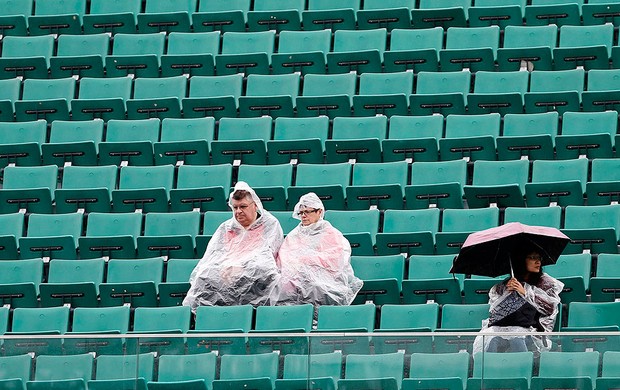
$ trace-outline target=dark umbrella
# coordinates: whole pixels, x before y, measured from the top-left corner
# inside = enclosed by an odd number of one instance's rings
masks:
[[[450,273],[470,274],[493,277],[512,273],[511,257],[516,253],[525,253],[529,251],[536,251],[543,257],[542,265],[554,264],[570,240],[571,239],[556,228],[537,226],[531,226],[515,222],[514,222],[470,234],[465,241],[453,263]]]

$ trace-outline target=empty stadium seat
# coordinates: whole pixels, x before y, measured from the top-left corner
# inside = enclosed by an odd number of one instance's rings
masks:
[[[283,336],[278,336],[252,337],[248,338],[249,349],[251,353],[260,353],[277,352],[283,354],[293,353],[300,354],[308,353],[308,339],[304,337],[287,336],[286,333],[306,333],[311,331],[315,308],[309,304],[302,305],[268,307],[264,306],[256,309],[255,323],[254,328],[250,333],[283,333]]]
[[[174,32],[169,34],[167,46],[166,54],[161,56],[161,69],[162,75],[167,77],[181,75],[189,77],[197,75],[210,76],[214,75],[215,69],[215,62],[214,57],[219,54],[220,36],[219,32],[190,33]]]
[[[15,102],[16,121],[29,121],[41,119],[45,119],[49,122],[59,119],[64,120],[69,120],[69,113],[71,110],[71,102],[75,96],[75,90],[76,80],[72,78],[48,79],[28,79],[24,81],[22,99]]]
[[[45,36],[9,36],[3,39],[2,56],[0,59],[0,77],[4,79],[20,77],[18,78],[47,78],[49,66],[49,59],[53,55],[54,47],[54,38],[50,35]]]
[[[254,308],[250,305],[240,305],[238,306],[201,306],[196,309],[195,325],[193,330],[188,331],[189,334],[194,333],[229,333],[230,337],[223,336],[203,337],[192,337],[188,335],[188,353],[204,353],[214,351],[220,355],[227,354],[245,354],[247,337],[238,334],[251,331],[254,315]]]
[[[75,164],[78,165],[97,165],[98,159],[98,144],[102,141],[104,128],[104,124],[102,120],[81,121],[65,121],[57,120],[52,123],[50,131],[49,142],[41,145],[42,156],[44,165],[56,164],[60,167],[64,167]]]
[[[289,163],[295,165],[298,163],[322,163],[324,160],[324,143],[328,136],[329,126],[329,118],[325,116],[320,117],[298,118],[290,118],[280,117],[275,119],[273,140],[267,141],[268,159],[270,164],[278,164]]]
[[[190,79],[189,97],[182,100],[183,112],[184,118],[190,118],[213,117],[217,119],[224,117],[237,117],[238,99],[242,94],[243,80],[243,75],[237,73],[224,76],[195,76]]]
[[[471,75],[469,71],[449,72],[425,72],[419,72],[415,93],[410,96],[410,106],[411,114],[416,115],[424,115],[441,114],[445,116],[449,114],[464,114],[468,94],[470,90],[470,83]]]
[[[27,235],[19,239],[20,255],[23,258],[41,258],[48,260],[54,258],[77,259],[78,239],[82,231],[83,221],[83,214],[79,213],[69,213],[65,214],[31,214],[28,219]]]
[[[129,259],[111,259],[108,263],[106,282],[100,285],[101,306],[116,306],[125,304],[129,304],[133,307],[138,307],[142,306],[149,307],[157,306],[158,285],[162,282],[164,258],[159,257],[154,258],[133,260]]]
[[[3,182],[3,187],[0,191],[0,210],[4,213],[21,212],[48,213],[52,213],[52,203],[54,199],[54,190],[56,190],[58,169],[57,165],[47,165],[45,166],[24,167],[18,166],[9,166],[4,169]]]
[[[469,115],[459,115],[455,114],[446,116],[445,137],[439,140],[439,151],[441,160],[465,159],[466,161],[485,160],[496,160],[496,139],[500,133],[500,128],[501,118],[499,113],[492,113],[491,114]]]
[[[135,309],[134,315],[132,332],[138,334],[153,334],[153,337],[146,336],[126,339],[126,348],[129,353],[143,353],[150,352],[160,354],[173,354],[185,350],[185,339],[177,337],[173,338],[168,338],[160,334],[184,334],[189,330],[191,313],[189,306],[178,306],[174,307],[139,307]]]
[[[69,35],[63,34],[58,37],[56,56],[50,58],[50,72],[51,76],[56,78],[69,77],[104,77],[104,58],[107,56],[109,48],[109,36],[105,34],[79,35]]]
[[[46,283],[39,285],[41,306],[59,306],[67,304],[73,307],[79,307],[81,306],[92,307],[98,306],[99,284],[103,282],[105,261],[99,257],[95,259],[83,259],[79,261],[55,259],[50,262]]]
[[[411,10],[415,8],[415,2],[411,0],[394,0],[390,1],[368,0],[363,2],[363,9],[357,11],[358,25],[360,29],[368,29],[385,28],[389,30],[397,28],[409,28],[411,25]]]
[[[527,70],[551,70],[553,57],[552,50],[556,45],[558,30],[557,26],[552,25],[536,26],[530,25],[526,26],[518,25],[510,26],[506,26],[504,33],[504,39],[502,48],[499,48],[497,54],[498,70],[503,71],[513,71],[522,69]]]
[[[387,30],[383,28],[368,30],[337,30],[334,34],[334,41],[333,50],[327,54],[327,65],[329,73],[342,73],[355,72],[359,73],[372,72],[380,72],[383,61],[383,54],[386,48],[387,40]]]
[[[135,33],[137,26],[137,14],[141,12],[142,6],[141,0],[94,0],[90,2],[89,13],[82,16],[84,33],[88,34],[99,33],[109,33],[113,35],[117,33]]]
[[[602,205],[598,206],[567,206],[565,210],[565,216],[563,232],[572,239],[564,253],[580,253],[584,252],[599,253],[617,253],[619,248],[617,248],[620,237],[619,233],[620,209],[620,205]]]
[[[266,116],[261,117],[243,118],[222,118],[219,123],[218,136],[217,140],[211,144],[212,152],[212,162],[216,164],[231,163],[236,166],[242,164],[265,164],[267,155],[266,142],[271,139],[272,127],[273,118]]]
[[[523,95],[528,91],[529,77],[528,72],[512,71],[499,72],[487,71],[478,71],[475,76],[473,93],[468,95],[468,111],[475,114],[491,113],[496,112],[502,115],[509,113],[519,114],[523,114]]]
[[[198,7],[198,11],[192,15],[193,27],[195,32],[206,31],[217,31],[226,32],[230,31],[243,32],[246,30],[247,13],[250,9],[250,0],[235,0],[231,1],[225,0],[216,0],[214,1],[200,1]]]
[[[534,161],[532,167],[532,178],[530,183],[526,183],[525,187],[526,195],[526,201],[528,206],[546,206],[558,204],[562,206],[573,205],[583,205],[588,167],[588,163],[587,159],[576,159],[574,160],[557,160],[553,161],[541,160]]]
[[[353,255],[374,255],[374,247],[376,240],[376,236],[379,226],[379,219],[380,211],[376,209],[372,210],[345,211],[337,210],[327,210],[325,214],[325,219],[344,234],[345,238],[350,242]]]
[[[542,352],[540,358],[540,366],[538,375],[532,378],[531,389],[540,389],[550,387],[568,387],[572,386],[584,389],[592,388],[595,380],[598,374],[599,352],[595,351],[589,352]]]
[[[267,74],[271,63],[271,56],[274,51],[275,41],[275,31],[258,31],[256,32],[228,32],[223,34],[221,50],[221,54],[215,57],[217,75],[228,75],[238,73],[246,75],[254,73]]]
[[[498,205],[501,207],[525,207],[524,199],[525,185],[529,176],[529,162],[526,160],[496,161],[485,161],[479,160],[474,162],[473,185],[465,185],[463,189],[468,203],[468,207],[472,208],[479,207],[487,207],[491,205]]]
[[[562,133],[556,137],[556,154],[558,159],[573,158],[608,158],[612,157],[617,127],[616,114],[612,111],[604,112],[567,112],[563,115],[562,122]]]
[[[442,227],[440,232],[436,233],[435,237],[436,243],[436,254],[458,253],[460,247],[470,233],[476,231],[498,226],[499,222],[499,207],[491,207],[476,209],[445,209],[442,216]]]
[[[411,185],[405,187],[406,208],[411,209],[416,209],[433,207],[446,208],[463,208],[463,186],[465,185],[467,176],[467,162],[461,158],[460,160],[436,162],[413,162],[411,169]]]
[[[352,113],[352,96],[355,94],[357,86],[357,76],[352,73],[345,73],[341,74],[309,74],[304,77],[304,83],[302,95],[297,97],[296,101],[298,116],[308,117],[315,116],[327,116],[331,118],[342,116],[350,116]]]
[[[403,302],[407,304],[437,303],[441,304],[454,303],[461,303],[462,299],[461,296],[463,279],[463,275],[450,275],[449,271],[452,265],[454,255],[412,255],[409,260],[407,277],[403,282]]]
[[[360,75],[359,94],[353,96],[353,108],[356,116],[387,115],[385,116],[400,115],[407,115],[408,111],[408,97],[413,91],[413,81],[414,77],[412,72],[376,73],[366,72]]]
[[[83,258],[111,257],[116,258],[134,258],[136,254],[136,241],[142,229],[142,215],[137,213],[111,213],[91,212],[88,216],[86,232],[85,236],[79,237],[80,251],[80,257]]]
[[[148,212],[168,212],[169,192],[173,186],[174,168],[172,165],[163,165],[161,166],[144,167],[132,166],[123,167],[120,172],[118,189],[112,191],[113,210],[116,212],[139,212],[143,211]]]
[[[118,77],[132,75],[139,77],[158,77],[160,73],[160,59],[164,51],[165,40],[166,36],[165,33],[133,34],[119,33],[114,36],[112,55],[108,55],[105,60],[106,74],[109,77]]]
[[[126,115],[126,102],[131,96],[133,82],[130,76],[114,77],[103,78],[83,77],[80,81],[80,85],[78,98],[71,101],[72,115],[72,120],[88,120],[100,118],[106,121],[110,119],[125,119]]]
[[[190,164],[200,165],[209,163],[209,153],[210,149],[209,144],[213,140],[215,131],[215,118],[211,117],[203,118],[189,118],[185,119],[173,118],[166,118],[162,120],[160,141],[153,144],[155,164],[160,165],[171,164],[175,165]]]
[[[59,335],[63,334],[68,330],[69,318],[69,307],[52,307],[50,308],[16,308],[13,312],[11,331],[6,334],[21,335],[29,335],[27,342],[21,339],[5,339],[3,345],[6,355],[12,355],[28,353],[59,355],[62,353],[62,340],[59,338],[48,338],[47,335]]]
[[[370,337],[365,335],[357,336],[351,335],[357,332],[365,333],[374,331],[376,308],[374,304],[365,304],[363,305],[339,306],[320,306],[318,310],[318,316],[316,332],[346,332],[350,334],[342,336],[330,336],[312,337],[310,340],[310,350],[321,353],[325,353],[341,351],[345,354],[366,353],[370,353]]]
[[[100,165],[153,165],[153,144],[159,140],[160,124],[160,120],[155,118],[148,119],[124,120],[112,119],[108,121],[106,132],[105,141],[99,144],[99,161]]]
[[[416,384],[439,386],[458,389],[465,388],[469,369],[469,355],[464,353],[437,353],[433,354],[427,353],[414,353],[411,357],[409,378],[403,380],[403,390],[414,389]]]
[[[384,214],[383,227],[382,232],[377,234],[377,251],[378,255],[400,254],[410,255],[415,254],[425,254],[429,255],[434,253],[435,235],[439,229],[440,214],[440,210],[436,208],[428,208],[430,209],[410,210],[385,210]]]
[[[381,162],[381,142],[387,137],[387,117],[383,116],[376,116],[374,117],[338,117],[334,119],[331,138],[325,141],[326,159],[327,163],[356,162],[367,162],[365,163]]]
[[[37,390],[52,389],[55,387],[61,387],[69,390],[86,389],[87,387],[86,382],[92,378],[94,367],[94,356],[91,354],[80,354],[78,355],[61,355],[57,356],[49,355],[44,355],[36,357],[34,380],[27,383],[27,388]]]
[[[126,334],[130,325],[130,308],[127,306],[118,306],[116,307],[79,307],[74,309],[73,314],[71,332],[67,333],[73,336],[83,336],[77,337],[66,338],[63,344],[65,352],[73,354],[84,353],[95,353],[98,355],[122,355],[125,350],[125,340],[121,338],[91,337],[91,335],[96,336]],[[105,371],[103,362],[108,358],[102,358],[102,363],[100,368],[102,373]],[[104,379],[104,375],[98,376],[97,379]],[[119,371],[123,372],[124,368]]]
[[[125,388],[122,386],[127,386],[142,390],[146,389],[146,383],[154,378],[154,370],[155,358],[152,353],[145,353],[143,354],[117,355],[102,355],[97,357],[96,362],[96,371],[95,380],[88,381],[88,388],[96,390],[108,390],[112,388]]]
[[[247,77],[246,87],[246,91],[245,95],[239,98],[239,112],[241,117],[257,117],[267,115],[273,117],[283,116],[288,117],[293,116],[294,105],[297,96],[299,92],[300,78],[299,74],[266,75],[252,74]]]
[[[446,41],[446,45],[445,49],[439,52],[440,60],[442,71],[449,71],[470,70],[474,72],[481,70],[490,71],[495,69],[496,53],[499,46],[500,30],[499,26],[488,26],[486,27],[451,27],[447,29]]]
[[[350,0],[336,4],[327,0],[309,0],[307,9],[302,12],[302,22],[304,30],[316,30],[329,29],[333,30],[344,29],[355,29],[356,25],[357,13],[360,8],[360,0]]]
[[[397,304],[401,301],[402,281],[404,277],[405,259],[401,254],[396,255],[376,256],[351,256],[351,263],[355,276],[363,280],[364,284],[358,292],[353,304],[365,303],[373,303],[377,305],[390,304]]]
[[[351,389],[360,389],[370,385],[386,389],[398,389],[401,382],[404,376],[404,354],[399,352],[393,353],[371,355],[353,354],[346,356],[344,379],[338,380],[338,388]]]
[[[508,160],[525,158],[533,160],[545,159],[551,161],[554,157],[555,138],[558,133],[558,122],[559,116],[557,112],[545,112],[547,113],[521,114],[505,114],[504,119],[503,135],[497,138],[497,151],[499,160]]]
[[[7,260],[0,262],[0,269],[2,269],[2,275],[0,278],[0,299],[3,305],[8,308],[23,307],[38,307],[39,287],[42,281],[43,275],[43,263],[41,259],[28,259],[26,260]]]
[[[248,30],[253,31],[274,30],[278,32],[284,30],[301,30],[301,13],[305,8],[305,0],[299,0],[289,1],[285,6],[277,0],[255,0],[253,9],[247,13],[248,25]]]
[[[404,189],[407,184],[408,176],[408,164],[404,161],[397,161],[386,163],[359,163],[354,165],[351,186],[346,187],[347,201],[347,205],[350,210],[360,209],[379,208],[380,210],[391,209],[401,209],[403,205]]]
[[[444,30],[440,27],[432,27],[434,28],[412,29],[395,29],[391,31],[390,40],[390,50],[384,53],[384,60],[385,70],[390,72],[411,70],[415,72],[424,71],[437,71],[439,68],[439,52],[443,47],[443,36]]]
[[[68,166],[63,168],[63,179],[61,188],[56,189],[55,193],[56,207],[56,212],[64,213],[73,212],[109,212],[111,209],[111,194],[116,185],[118,167],[114,166]]]
[[[383,157],[384,162],[405,160],[409,163],[420,161],[438,161],[438,141],[443,135],[444,119],[438,115],[412,116],[403,116],[395,115],[390,118],[389,127],[388,138],[382,141]]]
[[[178,32],[190,32],[192,24],[192,15],[197,9],[198,0],[188,0],[171,3],[166,1],[156,0],[146,0],[144,12],[137,15],[138,29],[141,33]]]
[[[187,212],[163,212],[165,213],[151,212],[146,214],[144,224],[144,235],[137,237],[138,257],[150,257],[161,256],[167,259],[171,257],[182,258],[195,258],[195,238],[199,231],[200,219],[200,212],[189,211]]]
[[[148,382],[149,388],[161,390],[186,389],[207,389],[216,376],[217,355],[213,352],[193,355],[164,355],[159,358],[158,373],[158,377],[156,382]]]
[[[171,211],[176,212],[181,211],[202,210],[200,211],[213,210],[223,211],[228,210],[227,199],[228,201],[228,192],[231,185],[232,171],[232,164],[218,164],[216,165],[184,165],[178,168],[177,177],[176,188],[170,190]]]
[[[82,17],[86,12],[87,3],[86,0],[72,0],[63,2],[47,1],[46,0],[35,3],[34,15],[28,17],[28,24],[30,35],[63,34],[80,34],[82,25]]]
[[[345,189],[350,184],[352,168],[352,165],[348,163],[324,164],[298,164],[297,171],[296,185],[289,187],[287,194],[290,205],[295,205],[301,196],[309,192],[315,192],[319,197],[327,210],[345,210]]]
[[[186,96],[187,82],[187,78],[182,76],[177,76],[154,78],[139,78],[134,81],[134,91],[133,98],[126,101],[128,119],[142,119],[157,118],[161,119],[170,117],[175,118],[180,118],[182,109],[181,102]]]

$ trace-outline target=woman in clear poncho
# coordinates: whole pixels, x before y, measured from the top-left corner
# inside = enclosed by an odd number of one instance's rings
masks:
[[[280,280],[275,258],[283,239],[282,229],[277,219],[264,209],[260,200],[254,191],[244,182],[238,182],[229,198],[229,205],[233,211],[233,217],[220,225],[213,235],[207,246],[205,253],[190,275],[190,288],[183,304],[188,305],[194,310],[197,306],[208,305],[274,305],[278,300]]]
[[[489,292],[489,318],[483,321],[481,335],[477,337],[474,343],[474,352],[515,352],[528,351],[539,352],[551,349],[551,341],[543,335],[536,335],[535,332],[552,332],[559,311],[560,297],[564,284],[542,271],[542,257],[540,253],[534,250],[516,258],[524,259],[520,262],[516,260],[513,264],[513,270],[514,276],[493,286]],[[530,333],[523,336],[491,336],[497,332]]]
[[[293,217],[302,221],[287,236],[279,251],[277,261],[281,271],[282,285],[280,304],[297,304],[310,303],[316,305],[347,305],[351,303],[362,286],[362,281],[354,275],[350,262],[351,249],[349,243],[343,235],[327,221],[323,219],[325,208],[318,196],[312,192],[302,196],[294,208]]]

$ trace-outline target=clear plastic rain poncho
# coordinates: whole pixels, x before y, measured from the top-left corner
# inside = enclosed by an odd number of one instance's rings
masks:
[[[192,272],[190,278],[190,288],[183,304],[188,305],[194,310],[197,306],[208,305],[275,305],[279,296],[280,275],[275,260],[277,252],[283,240],[283,232],[277,219],[264,209],[260,200],[254,191],[244,182],[238,182],[229,198],[229,205],[232,209],[232,194],[238,190],[244,190],[249,192],[257,207],[259,216],[246,230],[234,217],[220,224],[209,242],[204,255]]]
[[[557,315],[559,311],[558,307],[561,301],[559,295],[563,291],[564,284],[551,276],[543,273],[536,287],[527,283],[522,283],[525,290],[525,297],[514,291],[508,291],[504,282],[494,285],[489,292],[490,318],[483,320],[481,334],[475,340],[473,347],[473,353],[480,352],[484,349],[486,351],[493,337],[501,337],[507,340],[513,338],[531,336],[528,343],[535,352],[541,352],[551,349],[551,340],[543,335],[536,335],[536,332],[549,332],[553,331]],[[538,322],[539,326],[535,327],[488,325],[498,321],[514,312],[517,306],[524,303],[530,304],[539,313]],[[523,332],[529,334],[522,336],[490,336],[496,332]]]
[[[317,305],[348,305],[352,302],[363,283],[359,278],[355,277],[350,262],[351,249],[350,244],[342,234],[327,221],[323,219],[325,209],[321,201],[315,193],[309,193],[301,197],[294,209],[293,218],[300,219],[299,212],[303,209],[322,209],[321,218],[315,223],[305,226],[300,224],[289,233],[283,243],[278,254],[278,263],[281,272],[282,282],[280,304],[296,304],[309,303]]]

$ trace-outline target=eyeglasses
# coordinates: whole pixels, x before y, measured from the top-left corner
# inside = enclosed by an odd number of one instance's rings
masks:
[[[542,260],[542,256],[538,255],[529,255],[525,258],[531,260],[540,261]]]
[[[298,212],[297,215],[300,216],[304,215],[306,216],[312,213],[319,211],[319,209],[313,209],[309,210],[303,210]]]

